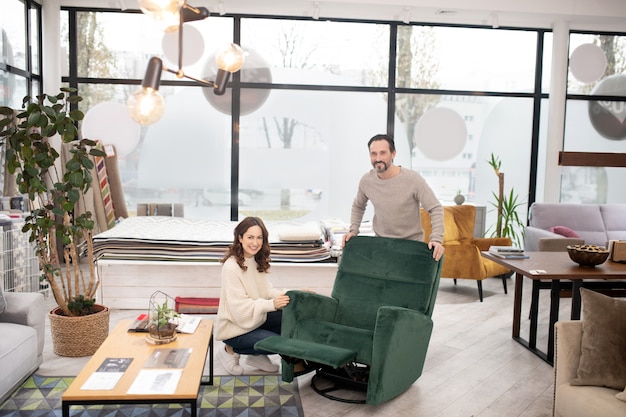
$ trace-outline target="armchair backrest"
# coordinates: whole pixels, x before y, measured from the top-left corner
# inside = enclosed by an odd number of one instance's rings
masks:
[[[469,243],[474,237],[474,233],[476,213],[476,207],[472,205],[458,205],[454,206],[444,206],[444,235],[443,244],[464,242]],[[431,225],[429,213],[422,208],[420,216],[425,238],[427,240],[431,233]]]
[[[339,301],[335,322],[350,326],[373,330],[378,310],[380,306],[395,306],[419,311],[430,317],[434,308],[443,259],[437,262],[433,259],[432,254],[426,243],[401,239],[364,236],[356,236],[349,240],[343,251],[331,296]]]

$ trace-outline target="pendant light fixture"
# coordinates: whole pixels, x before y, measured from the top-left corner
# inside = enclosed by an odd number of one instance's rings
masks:
[[[244,53],[239,45],[232,43],[218,50],[216,57],[218,71],[214,81],[210,81],[188,75],[183,70],[183,26],[185,22],[200,20],[209,17],[209,10],[204,7],[197,8],[189,5],[185,0],[139,0],[140,9],[147,15],[153,17],[160,27],[167,32],[178,30],[178,69],[173,69],[165,67],[161,58],[153,57],[149,60],[145,75],[140,88],[127,99],[127,107],[132,119],[143,125],[148,125],[156,122],[162,117],[164,110],[164,99],[158,92],[162,72],[166,71],[176,75],[176,77],[190,79],[203,86],[213,88],[214,94],[223,96],[231,74],[240,70],[244,62]]]

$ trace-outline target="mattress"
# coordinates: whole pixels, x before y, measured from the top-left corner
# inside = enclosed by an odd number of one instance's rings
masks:
[[[152,216],[141,216],[124,219],[112,228],[93,237],[95,259],[162,260],[217,261],[223,257],[226,250],[233,240],[233,231],[238,222],[205,220],[195,220],[176,217]],[[271,261],[276,262],[309,262],[334,261],[320,223],[314,222],[266,222],[271,250]]]

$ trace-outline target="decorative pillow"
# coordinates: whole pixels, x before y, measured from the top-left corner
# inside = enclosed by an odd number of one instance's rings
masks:
[[[603,386],[623,390],[626,386],[626,300],[614,298],[581,287],[581,294],[583,310],[582,325],[581,354],[577,372],[577,377],[571,381],[571,385],[582,385]]]
[[[561,235],[565,237],[580,238],[580,236],[574,231],[568,227],[564,226],[553,226],[548,229],[550,232],[555,233]]]

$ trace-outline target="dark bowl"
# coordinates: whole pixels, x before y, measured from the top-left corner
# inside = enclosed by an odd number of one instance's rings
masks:
[[[582,267],[594,267],[603,263],[608,259],[609,251],[603,247],[594,245],[570,245],[566,247],[571,260],[577,263]]]

